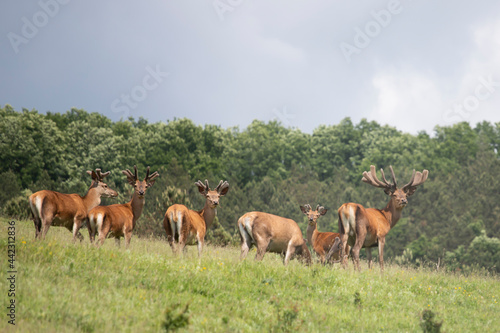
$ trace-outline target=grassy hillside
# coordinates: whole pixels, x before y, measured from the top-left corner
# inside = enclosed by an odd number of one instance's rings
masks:
[[[356,273],[349,269],[324,267],[318,264],[306,268],[296,261],[284,268],[278,255],[266,254],[263,262],[257,263],[253,261],[254,249],[245,262],[239,262],[239,248],[206,247],[201,261],[197,260],[195,248],[190,248],[184,259],[174,257],[165,241],[133,237],[130,250],[116,248],[113,240],[108,240],[100,250],[88,245],[87,229],[82,231],[86,238],[82,244],[72,245],[69,231],[59,228],[51,228],[44,242],[34,242],[34,228],[31,221],[16,221],[17,270],[16,295],[16,329],[25,332],[154,332],[161,331],[166,322],[172,325],[183,322],[182,315],[188,304],[186,314],[190,323],[180,331],[197,332],[330,331],[362,332],[395,331],[413,332],[420,331],[420,318],[423,310],[429,309],[435,313],[437,321],[443,321],[442,328],[445,332],[498,332],[500,325],[500,285],[498,277],[481,274],[458,275],[421,269],[417,270],[390,265],[383,276],[377,268]],[[0,222],[0,249],[4,256],[1,267],[4,277],[7,273],[7,219]],[[0,331],[5,332],[13,327],[7,323],[6,315],[2,315]],[[5,296],[8,288],[6,277],[0,283],[1,294]],[[8,300],[4,297],[4,307]]]

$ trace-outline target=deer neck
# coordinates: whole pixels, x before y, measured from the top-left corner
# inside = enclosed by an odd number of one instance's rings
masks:
[[[203,219],[205,222],[207,230],[210,226],[211,226],[216,215],[216,208],[211,207],[208,200],[206,200],[204,208],[200,211],[198,213]]]
[[[394,227],[402,216],[402,209],[404,208],[396,208],[394,201],[395,200],[391,198],[391,199],[383,211],[384,215],[385,215],[390,226],[390,228]]]
[[[317,226],[316,224],[313,226],[308,223],[308,228],[307,226],[306,234],[307,240],[310,245],[311,245],[315,244],[313,243],[317,236],[318,230],[317,231]]]
[[[138,194],[134,191],[133,197],[129,203],[133,214],[133,223],[135,227],[135,223],[141,215],[145,202],[145,198],[143,195],[143,199],[139,198]]]
[[[93,208],[101,204],[101,197],[96,187],[91,187],[86,194],[82,198],[83,203],[88,213],[92,208]]]

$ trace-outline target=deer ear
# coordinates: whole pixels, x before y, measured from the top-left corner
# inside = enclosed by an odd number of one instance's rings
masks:
[[[148,188],[153,186],[156,180],[156,178],[151,180],[147,183],[147,186]]]
[[[132,173],[128,169],[126,170],[122,170],[122,173],[127,176],[127,180],[128,182],[131,186],[135,186],[136,185],[135,180],[133,177]]]
[[[412,187],[414,186],[410,187],[405,191],[407,195],[408,196],[409,196],[413,195],[417,188],[418,187]]]
[[[328,209],[323,208],[321,212],[320,213],[321,216],[325,215],[327,213]]]
[[[226,195],[229,189],[229,185],[226,180],[222,185],[220,189],[219,190],[219,195],[222,196]]]
[[[301,211],[305,214],[307,214],[308,209],[307,208],[307,207],[301,205],[300,207]]]
[[[195,184],[198,188],[200,194],[205,196],[207,193],[207,189],[203,183],[200,180],[195,183]]]
[[[393,190],[390,188],[385,188],[384,191],[387,195],[391,195],[393,194]]]

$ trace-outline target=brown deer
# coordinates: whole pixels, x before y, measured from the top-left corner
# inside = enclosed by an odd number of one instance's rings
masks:
[[[308,220],[308,226],[306,232],[306,238],[308,242],[313,248],[315,252],[320,258],[320,262],[325,265],[326,261],[326,257],[332,247],[337,239],[340,243],[340,234],[331,232],[319,232],[317,228],[317,221],[319,217],[325,215],[329,211],[322,206],[317,205],[316,210],[313,211],[310,205],[306,203],[306,205],[300,207],[301,211],[307,216]],[[334,251],[333,253],[334,262],[338,262],[340,253],[338,251]]]
[[[89,212],[93,208],[99,205],[101,201],[101,197],[115,197],[119,194],[102,181],[110,172],[101,173],[101,168],[94,171],[86,171],[92,178],[92,182],[87,192],[83,197],[77,194],[65,194],[48,190],[42,190],[30,195],[29,200],[32,216],[36,230],[35,238],[45,239],[47,233],[50,226],[61,226],[67,228],[73,235],[73,242],[76,242],[77,237],[81,242],[84,238],[79,231]]]
[[[216,209],[219,204],[220,197],[226,195],[229,189],[229,185],[227,181],[220,181],[218,185],[214,190],[210,190],[208,180],[203,184],[199,179],[195,184],[198,188],[200,194],[206,198],[205,204],[203,209],[199,211],[190,210],[185,205],[175,204],[168,208],[165,214],[163,223],[167,236],[167,240],[171,247],[173,252],[182,254],[187,244],[192,245],[198,242],[198,257],[201,257],[204,244],[204,240],[207,229],[211,226],[217,213]]]
[[[284,265],[288,264],[289,260],[296,256],[300,257],[307,265],[311,264],[311,255],[307,247],[306,242],[299,227],[296,222],[290,219],[262,212],[249,212],[240,217],[238,221],[238,227],[241,239],[241,260],[245,259],[249,251],[254,244],[257,246],[257,252],[255,260],[261,261],[267,251],[275,253],[284,254]]]
[[[129,247],[132,233],[141,214],[145,203],[145,193],[147,189],[153,186],[159,173],[156,171],[150,175],[150,166],[147,167],[146,177],[142,180],[138,180],[138,174],[137,167],[134,165],[134,174],[129,170],[123,170],[122,173],[125,174],[130,185],[134,186],[134,192],[130,202],[123,204],[117,204],[106,206],[100,206],[96,207],[90,211],[88,216],[89,222],[89,232],[90,242],[93,243],[97,231],[99,235],[97,243],[97,246],[101,246],[104,242],[106,237],[110,236],[115,238],[116,245],[120,247],[120,238],[124,236],[127,249]]]
[[[401,216],[403,208],[407,205],[409,196],[413,195],[417,187],[425,182],[428,176],[428,169],[422,172],[413,172],[410,182],[400,188],[397,187],[397,183],[392,166],[389,167],[391,172],[393,183],[389,183],[386,179],[382,168],[381,171],[383,181],[377,178],[375,166],[371,164],[370,173],[364,171],[362,181],[376,187],[383,188],[385,193],[390,196],[390,200],[384,209],[364,208],[361,204],[351,203],[344,204],[338,209],[339,221],[339,227],[343,249],[346,244],[353,246],[352,251],[352,257],[356,269],[360,271],[359,258],[359,252],[361,248],[366,248],[367,253],[368,265],[371,269],[372,261],[371,248],[378,246],[380,267],[382,271],[384,267],[383,262],[383,253],[385,242],[385,238],[391,228],[395,226]],[[343,259],[344,267],[346,264],[346,256]]]

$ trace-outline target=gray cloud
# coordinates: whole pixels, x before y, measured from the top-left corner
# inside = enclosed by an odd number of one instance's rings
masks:
[[[396,1],[346,2],[303,1],[290,3],[283,0],[271,2],[219,0],[200,3],[155,1],[140,3],[133,1],[83,2],[56,0],[3,3],[0,15],[0,64],[2,79],[0,85],[0,103],[42,111],[64,112],[72,107],[101,112],[115,121],[125,116],[144,117],[153,122],[187,116],[196,122],[245,127],[254,119],[281,119],[276,113],[286,111],[283,123],[309,132],[321,124],[337,123],[346,116],[358,121],[364,117],[413,133],[424,130],[430,133],[435,125],[449,125],[458,121],[500,121],[500,87],[494,86],[491,94],[462,114],[453,111],[456,105],[473,99],[480,78],[492,78],[493,82],[500,82],[500,2],[482,1],[481,6],[467,2]],[[347,44],[357,48],[348,62],[341,46]],[[169,75],[155,81],[150,72],[158,68]],[[213,5],[222,3],[226,9],[222,14]]]

